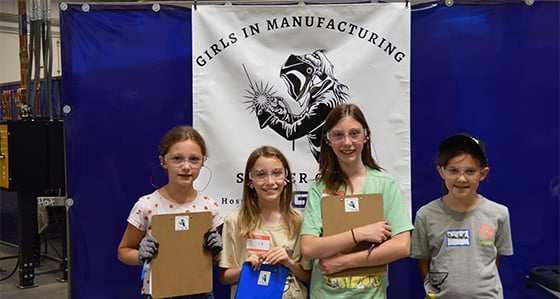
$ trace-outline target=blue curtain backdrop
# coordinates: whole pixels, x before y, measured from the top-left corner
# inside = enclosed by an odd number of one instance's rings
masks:
[[[536,2],[532,7],[521,3],[509,4],[463,5],[448,7],[442,6],[412,13],[411,116],[412,170],[412,209],[414,213],[423,205],[441,195],[441,180],[435,169],[438,142],[446,136],[457,132],[468,131],[486,141],[490,170],[489,177],[481,184],[480,193],[491,199],[509,207],[514,245],[514,256],[502,258],[499,267],[506,298],[549,298],[536,290],[524,289],[524,279],[533,267],[560,264],[560,205],[560,66],[559,53],[560,3]],[[408,264],[410,280],[420,289],[418,270]],[[402,268],[395,276],[408,272]],[[408,296],[394,298],[414,298],[412,293]]]
[[[510,208],[515,256],[503,258],[499,268],[507,298],[547,298],[544,293],[524,287],[524,278],[534,266],[559,265],[560,136],[560,101],[559,20],[560,4],[556,2],[537,2],[530,7],[523,3],[507,4],[438,6],[412,12],[411,98],[412,178],[412,205],[413,215],[419,207],[441,195],[441,183],[434,166],[438,142],[447,135],[467,130],[486,141],[491,173],[480,189],[482,194]],[[157,155],[160,138],[167,129],[178,124],[190,124],[192,120],[191,77],[191,17],[189,9],[163,4],[159,12],[154,12],[151,5],[92,5],[87,13],[81,11],[81,5],[71,5],[61,13],[63,84],[63,103],[71,107],[71,112],[64,116],[67,157],[68,195],[76,202],[70,209],[71,278],[72,298],[139,298],[140,268],[123,265],[117,259],[117,247],[125,227],[128,212],[138,197],[153,190],[150,177],[158,187],[165,180],[158,167]],[[423,290],[415,259],[404,259],[391,265],[389,298],[421,298]],[[214,282],[217,298],[227,298],[228,288]]]
[[[164,183],[158,159],[158,148],[162,135],[174,125],[192,123],[191,102],[191,11],[177,6],[162,5],[158,12],[152,11],[152,5],[90,5],[89,12],[83,12],[81,4],[70,4],[67,10],[61,12],[62,65],[63,69],[64,101],[72,110],[64,116],[67,157],[68,196],[76,203],[69,209],[71,256],[71,298],[139,298],[141,284],[139,267],[126,266],[117,260],[117,248],[127,223],[126,219],[133,204],[139,197],[152,191],[151,176],[154,175],[154,184]]]

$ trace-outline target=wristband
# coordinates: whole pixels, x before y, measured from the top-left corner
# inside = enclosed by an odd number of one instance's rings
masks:
[[[351,231],[352,237],[355,244],[359,244],[358,243],[355,236],[353,229],[353,228],[349,231]]]

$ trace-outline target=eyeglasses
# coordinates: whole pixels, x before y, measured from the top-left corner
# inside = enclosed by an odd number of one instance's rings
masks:
[[[456,167],[448,167],[442,166],[442,169],[445,176],[451,179],[455,179],[462,175],[463,175],[468,179],[475,179],[480,177],[482,173],[482,170],[475,168],[470,168],[462,169],[462,170]]]
[[[192,155],[187,158],[181,155],[175,155],[171,156],[167,155],[164,157],[164,161],[172,166],[179,167],[183,165],[186,161],[193,168],[200,168],[206,160],[206,157],[202,155],[198,155],[194,154],[196,155]]]
[[[342,131],[328,131],[326,135],[328,140],[333,143],[339,143],[344,141],[347,136],[352,141],[350,142],[356,143],[364,141],[367,137],[367,133],[365,130],[361,129],[352,129],[347,132],[346,133]]]
[[[277,169],[273,169],[269,172],[265,171],[267,170],[260,169],[249,173],[249,179],[253,180],[254,181],[265,181],[268,179],[269,175],[273,180],[278,181],[283,180],[286,178],[287,174],[287,170],[282,168],[275,168]]]

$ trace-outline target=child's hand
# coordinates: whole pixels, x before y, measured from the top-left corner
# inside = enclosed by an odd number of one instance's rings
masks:
[[[205,241],[203,245],[206,250],[210,250],[212,253],[213,259],[216,259],[219,255],[223,248],[223,241],[221,236],[217,231],[215,228],[211,228],[205,233],[204,238],[205,236]]]
[[[385,241],[391,237],[391,227],[386,220],[355,228],[354,229],[358,242],[365,241],[376,243],[381,243]]]
[[[263,257],[265,263],[273,265],[282,265],[286,267],[290,267],[288,266],[293,262],[284,247],[275,247],[266,253],[262,255],[262,259]]]
[[[145,261],[149,261],[158,251],[159,244],[155,238],[151,236],[145,236],[141,241],[139,245],[138,252],[138,261],[140,265],[144,264]]]
[[[323,258],[319,260],[319,268],[320,272],[324,275],[328,275],[336,273],[345,270],[344,264],[345,262],[344,261],[347,256],[344,254],[340,254],[340,253],[333,256],[327,258]]]
[[[264,260],[264,258],[257,254],[252,254],[244,261],[251,263],[252,267],[252,268],[254,271],[258,271],[260,268]]]

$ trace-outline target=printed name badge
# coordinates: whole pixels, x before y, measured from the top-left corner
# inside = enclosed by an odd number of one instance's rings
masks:
[[[246,249],[249,251],[256,252],[268,252],[270,248],[270,236],[264,235],[253,235],[252,237],[247,239]]]
[[[460,230],[448,230],[446,236],[447,245],[448,247],[461,246],[470,246],[470,230],[468,229],[462,229]]]
[[[189,216],[176,216],[175,219],[175,231],[180,231],[189,230]]]

